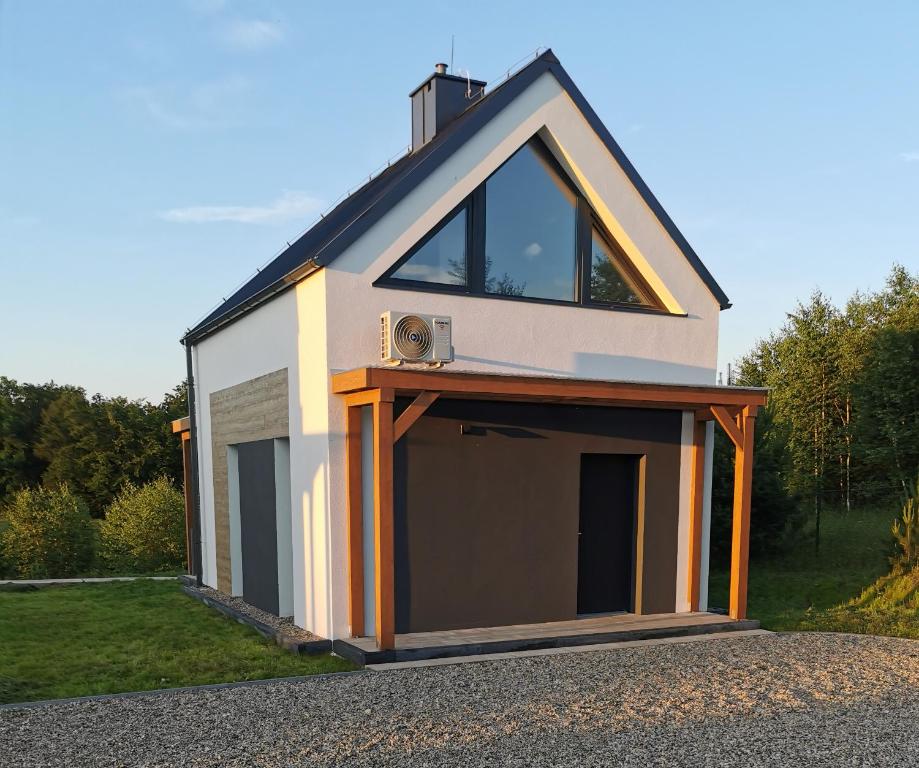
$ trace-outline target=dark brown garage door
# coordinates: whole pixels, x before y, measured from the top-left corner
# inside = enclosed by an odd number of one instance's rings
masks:
[[[634,468],[635,456],[643,456],[645,482],[641,606],[643,613],[673,612],[675,603],[682,414],[678,411],[505,403],[442,399],[435,403],[394,447],[394,515],[396,632],[411,632],[571,620],[578,614],[581,457],[589,453],[626,455]],[[596,610],[630,609],[619,591]],[[607,487],[607,499],[619,493]],[[626,570],[622,557],[617,567]],[[397,411],[408,404],[399,401]]]

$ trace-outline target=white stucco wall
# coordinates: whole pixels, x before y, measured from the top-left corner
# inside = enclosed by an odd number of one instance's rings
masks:
[[[217,559],[215,544],[215,531],[213,473],[210,420],[209,394],[277,370],[288,368],[288,385],[293,388],[299,377],[295,343],[297,322],[295,296],[290,292],[252,312],[241,321],[228,325],[219,332],[204,339],[193,348],[196,407],[196,417],[204,580],[209,586],[216,587]]]
[[[216,586],[215,526],[209,402],[211,393],[286,367],[288,372],[290,453],[291,476],[290,489],[293,590],[292,598],[296,623],[327,637],[329,632],[329,585],[328,476],[328,386],[325,327],[325,278],[321,272],[195,345],[194,356],[200,506],[205,584]]]

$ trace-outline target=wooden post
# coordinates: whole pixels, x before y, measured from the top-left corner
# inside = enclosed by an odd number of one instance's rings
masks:
[[[696,420],[694,424],[693,441],[692,445],[690,502],[688,598],[690,610],[694,612],[699,610],[701,569],[703,497],[706,421]]]
[[[382,650],[395,648],[394,633],[395,606],[394,601],[393,452],[393,405],[394,395],[392,389],[382,389],[378,400],[373,403],[374,439],[374,486],[376,633],[377,647]]]
[[[647,455],[640,455],[636,483],[636,528],[635,551],[634,594],[632,612],[638,615],[644,614],[643,603],[643,582],[644,566],[645,532],[646,485],[647,473]]]
[[[192,518],[193,502],[193,483],[191,471],[191,452],[190,431],[181,432],[183,460],[183,483],[185,514],[186,564],[188,572],[192,573],[193,522]]]
[[[349,590],[349,619],[352,637],[362,637],[365,631],[364,602],[363,524],[362,473],[362,443],[361,424],[362,410],[360,406],[346,406],[345,457],[346,483],[348,568]]]
[[[732,535],[729,611],[731,618],[738,620],[746,618],[751,496],[752,492],[752,474],[755,418],[756,406],[744,408],[739,418],[742,439],[740,443],[735,443],[735,466]]]
[[[186,561],[188,572],[192,573],[194,569],[192,561],[192,553],[194,548],[193,533],[193,516],[194,494],[191,460],[191,447],[190,416],[171,421],[172,434],[178,434],[181,440],[183,463],[183,482],[185,514]]]

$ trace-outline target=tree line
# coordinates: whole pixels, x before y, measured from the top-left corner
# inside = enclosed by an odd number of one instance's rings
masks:
[[[818,546],[820,513],[825,506],[848,510],[858,505],[895,503],[909,496],[919,473],[919,275],[895,264],[881,290],[871,293],[857,292],[840,308],[818,290],[788,314],[782,327],[760,341],[741,359],[735,385],[770,387],[769,404],[757,418],[750,550],[757,555],[781,546],[783,532],[796,527],[809,512],[816,520]],[[716,443],[713,502],[714,549],[724,549],[729,529],[732,482],[732,454],[723,436]]]
[[[7,504],[18,489],[65,486],[86,503],[92,516],[99,519],[122,489],[131,484],[140,486],[164,476],[181,488],[182,458],[180,442],[171,431],[171,421],[188,415],[186,385],[178,385],[157,403],[120,397],[87,396],[84,389],[67,385],[22,383],[0,376],[0,508]]]

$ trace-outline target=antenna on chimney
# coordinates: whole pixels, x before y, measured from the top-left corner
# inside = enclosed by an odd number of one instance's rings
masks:
[[[450,67],[449,71],[453,75],[454,63],[454,51],[455,35],[451,35],[451,46]]]

